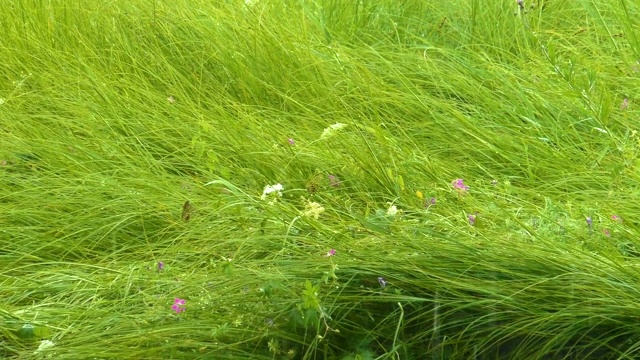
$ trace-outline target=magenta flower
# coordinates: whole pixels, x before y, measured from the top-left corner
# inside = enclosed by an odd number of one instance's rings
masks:
[[[287,140],[290,146],[291,144],[291,146],[295,145],[295,140],[291,138],[287,138],[289,139]]]
[[[477,212],[476,215],[470,214],[468,214],[468,220],[470,225],[473,226],[476,224],[477,216]]]
[[[622,218],[614,214],[615,215],[611,215],[611,219],[614,221],[622,222]]]
[[[165,266],[164,262],[160,261],[159,263],[158,261],[157,267],[158,271],[162,271],[163,270]]]
[[[324,256],[326,257],[330,257],[335,255],[336,254],[336,250],[334,249],[332,249],[328,251]]]
[[[183,299],[175,298],[174,301],[174,303],[171,308],[173,310],[177,313],[180,313],[186,310],[185,304],[185,300]]]
[[[384,288],[388,285],[387,281],[382,277],[378,277],[378,281],[381,287]]]
[[[457,190],[462,191],[460,192],[465,192],[469,190],[469,186],[465,185],[463,179],[457,179],[452,182],[452,186]]]

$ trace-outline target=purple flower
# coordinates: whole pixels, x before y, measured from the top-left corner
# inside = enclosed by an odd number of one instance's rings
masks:
[[[387,282],[383,277],[378,277],[378,281],[381,287],[384,288],[386,287],[388,283]]]
[[[475,225],[477,217],[477,212],[476,215],[470,214],[468,214],[468,220],[470,225],[473,226]]]
[[[295,144],[295,140],[291,138],[287,138],[289,139],[287,140],[289,144],[289,145],[294,146]]]
[[[592,218],[588,216],[586,217],[586,221],[587,223],[589,228],[591,229],[592,225]]]
[[[324,256],[326,257],[330,257],[335,255],[336,254],[336,250],[334,249],[332,249],[328,251]]]
[[[611,215],[611,219],[614,221],[622,222],[622,218],[614,214],[615,215]]]
[[[429,201],[430,206],[431,205],[435,205],[436,203],[436,199],[435,197],[431,197]]]
[[[186,307],[185,306],[185,300],[183,299],[175,298],[174,301],[174,303],[171,308],[173,310],[177,313],[181,313],[181,312],[185,311]]]
[[[464,183],[463,179],[457,179],[452,182],[452,186],[456,189],[462,192],[465,192],[469,190],[469,186],[466,186]]]
[[[334,187],[338,187],[340,184],[340,182],[337,176],[333,175],[328,175],[328,179],[330,183],[330,186]]]
[[[164,262],[160,261],[159,263],[158,261],[157,267],[158,271],[162,271],[163,270],[165,266]]]

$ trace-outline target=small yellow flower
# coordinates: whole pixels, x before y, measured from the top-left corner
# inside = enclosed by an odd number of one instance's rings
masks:
[[[325,211],[325,208],[318,203],[316,202],[308,202],[305,206],[305,210],[302,212],[302,216],[311,217],[312,217],[317,220],[319,217],[321,213]]]
[[[424,197],[422,192],[420,191],[416,191],[416,193],[417,197],[421,200],[423,200]]]

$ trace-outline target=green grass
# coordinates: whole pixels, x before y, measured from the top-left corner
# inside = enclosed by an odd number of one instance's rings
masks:
[[[505,359],[634,359],[640,357],[640,244],[638,240],[640,136],[637,132],[640,79],[639,5],[632,1],[525,1],[526,13],[513,1],[334,0],[110,1],[17,0],[0,7],[0,324],[0,357],[22,359]],[[265,186],[279,183],[285,189],[261,199]],[[177,314],[171,308],[175,298],[185,299],[186,310]],[[453,189],[454,179],[463,179],[470,191]],[[325,210],[316,217],[308,213],[315,205]],[[322,136],[334,123],[347,125]],[[54,346],[37,352],[44,339]]]

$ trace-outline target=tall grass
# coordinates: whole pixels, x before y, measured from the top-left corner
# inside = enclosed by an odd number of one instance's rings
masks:
[[[635,359],[640,354],[638,228],[638,175],[637,92],[640,77],[639,6],[632,1],[525,1],[522,9],[513,1],[275,0],[231,1],[51,1],[19,0],[0,6],[0,214],[0,356],[7,358],[110,359]],[[266,187],[280,183],[285,189],[261,196]],[[184,311],[171,310],[176,298],[185,300]],[[469,190],[454,187],[459,178]]]

